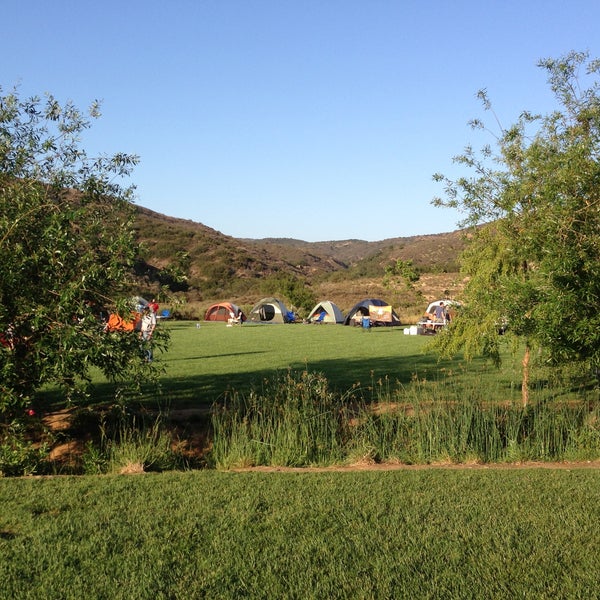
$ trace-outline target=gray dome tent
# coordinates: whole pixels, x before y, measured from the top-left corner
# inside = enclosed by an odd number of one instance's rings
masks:
[[[292,322],[293,318],[283,302],[275,298],[262,298],[252,309],[249,314],[248,319],[251,322],[266,323],[285,323]]]
[[[344,319],[342,312],[337,305],[330,301],[326,300],[318,303],[312,310],[308,316],[306,321],[313,323],[343,323]]]

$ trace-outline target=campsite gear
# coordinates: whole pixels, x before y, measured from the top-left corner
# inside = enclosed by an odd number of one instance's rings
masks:
[[[147,300],[140,296],[135,296],[130,299],[131,307],[137,312],[141,313],[145,307],[149,305],[149,303]]]
[[[392,323],[393,321],[392,312],[393,310],[391,306],[379,306],[369,305],[369,317],[371,321],[376,322],[382,324]]]
[[[322,323],[327,314],[325,311],[321,311],[319,315],[314,321],[313,319],[313,323],[318,323],[318,324]]]
[[[141,313],[131,313],[131,319],[128,320],[115,313],[111,313],[108,319],[105,327],[106,331],[139,331],[141,328]]]
[[[216,303],[210,306],[206,311],[204,317],[204,321],[222,321],[227,322],[231,317],[231,312],[235,315],[241,314],[241,320],[246,321],[247,317],[238,306],[230,302],[222,302],[220,303]]]
[[[451,321],[455,309],[460,307],[460,303],[456,301],[447,299],[432,301],[428,306],[423,316],[417,323],[419,335],[427,335],[436,333],[444,327]],[[442,316],[437,316],[442,308]]]

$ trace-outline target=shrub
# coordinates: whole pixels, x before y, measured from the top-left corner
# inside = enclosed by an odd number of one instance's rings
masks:
[[[139,473],[151,471],[160,471],[175,470],[188,467],[186,461],[178,450],[170,432],[163,426],[160,415],[149,423],[136,415],[131,416],[123,412],[114,419],[120,408],[118,406],[115,412],[104,417],[101,426],[101,437],[99,445],[88,443],[83,458],[83,468],[86,473]]]
[[[0,430],[0,476],[20,476],[31,475],[45,471],[47,466],[48,445],[44,443],[35,444],[26,438],[26,427],[20,420],[16,419]]]

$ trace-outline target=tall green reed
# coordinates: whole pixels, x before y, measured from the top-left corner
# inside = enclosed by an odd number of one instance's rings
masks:
[[[325,377],[321,374],[287,371],[263,382],[261,389],[254,389],[246,396],[234,392],[223,405],[214,407],[212,416],[213,440],[212,457],[218,467],[250,466],[255,465],[296,466],[319,465],[338,461],[343,458],[343,445],[349,424],[347,396],[340,396],[331,392]]]
[[[212,453],[213,462],[220,468],[260,465],[297,466],[321,465],[362,460],[416,464],[446,462],[504,462],[590,459],[600,457],[600,408],[598,402],[581,393],[574,402],[563,402],[546,392],[526,407],[512,400],[501,401],[503,390],[483,389],[475,383],[469,386],[457,383],[450,378],[436,382],[414,382],[410,385],[392,388],[387,380],[373,385],[371,401],[359,401],[355,389],[342,396],[331,392],[323,375],[307,372],[289,373],[264,381],[261,391],[254,390],[246,397],[234,393],[223,406],[215,407],[212,417],[214,441]]]
[[[502,390],[481,389],[476,385],[456,384],[451,381],[415,384],[381,395],[376,410],[368,410],[354,432],[352,443],[360,447],[372,447],[374,460],[414,463],[448,462],[489,462],[535,460],[539,461],[593,458],[600,456],[600,405],[582,395],[575,402],[567,403],[551,397],[544,391],[542,399],[524,408],[519,402],[496,400],[502,397]]]
[[[171,433],[164,423],[162,415],[151,417],[127,413],[123,406],[116,406],[102,417],[100,425],[100,439],[98,444],[88,443],[82,459],[84,471],[89,474],[98,473],[138,473],[152,471],[163,471],[187,468],[187,463]]]

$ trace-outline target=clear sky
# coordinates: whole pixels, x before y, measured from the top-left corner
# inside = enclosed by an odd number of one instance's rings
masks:
[[[84,109],[96,98],[102,101],[102,115],[82,142],[88,152],[125,152],[141,156],[130,182],[138,186],[136,203],[167,215],[198,221],[225,234],[241,238],[292,237],[314,242],[355,238],[373,241],[394,237],[453,231],[462,215],[431,206],[431,199],[443,190],[431,180],[434,173],[457,174],[451,159],[475,138],[466,121],[484,115],[475,94],[485,87],[504,126],[512,123],[522,109],[545,112],[554,106],[543,71],[536,66],[539,59],[581,50],[600,58],[600,2],[596,0],[395,0],[70,0],[4,0],[1,7],[0,84],[5,92],[18,85],[22,96],[52,92],[60,101],[71,100]]]

